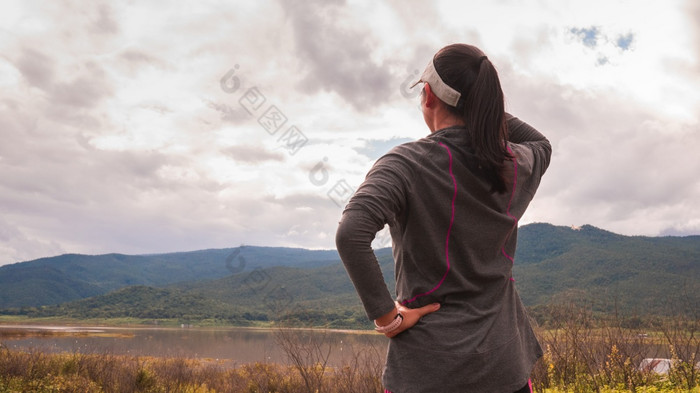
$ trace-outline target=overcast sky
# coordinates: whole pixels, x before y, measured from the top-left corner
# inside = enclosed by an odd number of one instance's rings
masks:
[[[472,43],[483,49],[499,70],[509,111],[534,126],[550,139],[555,153],[535,200],[521,223],[544,222],[567,226],[589,224],[624,235],[700,235],[700,4],[697,0],[599,1],[322,1],[131,2],[7,0],[0,9],[0,265],[64,253],[154,253],[250,245],[331,248],[342,207],[376,158],[396,144],[421,138],[429,132],[422,120],[417,93],[406,88],[440,47],[456,42]]]

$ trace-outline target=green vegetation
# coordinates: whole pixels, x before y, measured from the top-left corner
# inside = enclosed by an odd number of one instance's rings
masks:
[[[535,223],[520,228],[514,276],[524,303],[528,306],[546,355],[532,372],[536,392],[561,393],[666,392],[700,392],[700,340],[700,236],[656,238],[621,236],[589,226],[576,229]],[[232,249],[143,256],[113,254],[100,256],[67,255],[0,267],[0,321],[55,323],[74,322],[110,324],[217,325],[256,326],[292,326],[365,329],[372,328],[335,251],[248,247],[242,252]],[[289,356],[290,365],[252,364],[230,368],[210,360],[134,358],[103,355],[24,353],[0,347],[0,392],[355,392],[381,391],[379,379],[383,354],[358,353],[353,363],[336,368],[327,367],[324,346],[280,331],[279,342]],[[671,372],[661,375],[637,367],[652,348],[658,348],[658,357],[672,358]],[[393,292],[393,261],[389,248],[376,251],[389,288]]]
[[[235,249],[215,250],[148,256],[128,256],[113,254],[95,257],[68,255],[0,268],[0,306],[0,314],[34,318],[107,319],[132,318],[144,321],[161,320],[171,323],[191,323],[213,325],[268,326],[282,317],[318,327],[363,329],[371,327],[353,287],[335,252],[276,248],[246,247],[240,253]],[[544,224],[530,224],[519,229],[519,242],[513,274],[523,301],[540,324],[548,323],[542,308],[554,299],[566,299],[590,306],[594,313],[609,314],[617,312],[626,315],[626,326],[647,326],[656,318],[680,313],[690,315],[700,308],[700,236],[658,238],[621,236],[589,226],[575,229]],[[390,290],[393,291],[393,262],[390,248],[376,252]],[[40,299],[55,296],[57,304],[28,304],[47,302]],[[25,304],[11,307],[6,304]]]
[[[683,237],[633,237],[618,235],[587,225],[577,229],[546,224],[531,224],[519,229],[518,245],[513,273],[522,300],[527,306],[536,307],[550,303],[554,299],[574,299],[591,304],[595,312],[610,313],[620,311],[641,316],[657,316],[670,315],[680,312],[691,313],[700,308],[700,236]],[[681,304],[685,309],[679,310]]]
[[[276,329],[277,344],[287,353],[288,365],[258,363],[232,366],[210,359],[156,358],[73,353],[53,354],[13,351],[0,345],[0,392],[199,392],[203,393],[226,392],[354,392],[382,392],[381,375],[384,352],[373,347],[362,348],[344,360],[343,364],[333,367],[328,364],[332,337],[321,332],[310,334],[307,329]],[[596,317],[590,308],[583,308],[571,303],[560,303],[549,307],[553,325],[545,329],[539,327],[536,332],[545,351],[544,356],[536,365],[532,375],[533,386],[536,393],[700,393],[700,367],[695,366],[700,360],[700,321],[682,316],[667,319],[656,326],[654,332],[624,328],[616,317]],[[662,374],[638,367],[652,350],[668,353],[671,359],[669,372]]]
[[[363,329],[372,328],[350,284],[341,266],[313,269],[286,268],[282,267],[256,271],[253,275],[241,274],[217,280],[177,287],[157,288],[141,286],[129,287],[107,294],[57,305],[6,310],[4,314],[14,314],[32,318],[59,317],[77,320],[93,319],[134,318],[145,320],[167,320],[179,323],[196,323],[200,325],[203,320],[211,324],[242,326],[267,326],[282,318],[303,326],[321,326],[329,328],[346,328]],[[331,286],[347,286],[344,291],[336,295],[327,295]]]
[[[121,288],[134,285],[161,286],[184,281],[193,281],[227,276],[234,272],[279,266],[316,267],[338,262],[338,253],[334,250],[319,251],[290,248],[259,247],[246,246],[241,248],[208,250],[152,255],[135,255],[111,254],[94,256],[71,254],[39,259],[0,267],[0,308],[17,308],[56,304],[106,293]]]
[[[582,307],[572,302],[563,302],[547,306],[549,326],[535,330],[545,353],[544,357],[537,364],[531,377],[537,392],[570,392],[575,393],[600,392],[700,392],[700,318],[681,315],[655,320],[650,328],[630,328],[625,326],[627,320],[617,315],[595,314],[591,307]],[[651,366],[642,368],[643,359],[660,358],[670,359],[670,370],[666,373],[655,373]]]
[[[227,368],[214,361],[177,358],[145,358],[105,355],[55,354],[13,352],[0,348],[0,393],[21,392],[46,393],[63,392],[100,393],[157,393],[176,392],[180,393],[251,392],[308,392],[303,376],[295,367],[260,363],[248,364],[233,368]],[[335,369],[326,368],[321,383],[324,392],[380,392],[380,384],[377,373],[363,373],[346,366]]]
[[[309,341],[309,331],[278,329],[277,334],[278,343],[286,350],[290,360],[288,365],[257,363],[232,366],[224,361],[208,359],[160,358],[147,357],[117,356],[106,354],[48,354],[36,351],[32,352],[12,351],[0,344],[0,393],[9,392],[110,392],[119,393],[142,392],[155,393],[176,392],[180,393],[249,392],[326,392],[330,393],[373,392],[381,391],[381,376],[382,358],[376,348],[370,347],[355,351],[341,364],[335,367],[328,366],[330,337],[321,333],[320,340]]]

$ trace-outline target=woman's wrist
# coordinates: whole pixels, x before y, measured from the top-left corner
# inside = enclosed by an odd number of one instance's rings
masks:
[[[382,324],[378,323],[379,320],[375,320],[375,330],[380,333],[386,334],[392,332],[400,327],[400,326],[403,321],[403,315],[397,310],[393,318],[390,323]],[[383,315],[382,320],[386,320]]]
[[[376,326],[383,326],[387,325],[393,321],[396,317],[399,312],[398,308],[394,307],[391,311],[375,319],[374,322]]]

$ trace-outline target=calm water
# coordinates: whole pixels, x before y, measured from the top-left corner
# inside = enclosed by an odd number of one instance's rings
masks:
[[[122,328],[0,325],[0,343],[11,349],[36,350],[52,352],[105,353],[121,355],[200,358],[218,359],[231,364],[262,362],[288,363],[286,355],[276,339],[276,332],[268,329],[238,328],[217,329],[211,328]],[[342,365],[357,351],[370,351],[383,358],[388,340],[383,335],[340,331],[320,331],[294,330],[285,332],[296,342],[318,347],[330,352],[330,365]],[[18,332],[30,336],[19,337],[11,333]]]

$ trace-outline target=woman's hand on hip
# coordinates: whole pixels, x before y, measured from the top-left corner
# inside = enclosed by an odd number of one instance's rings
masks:
[[[396,310],[387,315],[388,317],[393,318],[397,312],[401,313],[403,320],[397,329],[385,333],[385,336],[391,338],[412,327],[424,316],[430,313],[437,311],[440,307],[439,303],[430,304],[419,308],[412,309],[404,306],[397,302],[396,303]],[[386,319],[385,316],[379,319]]]

